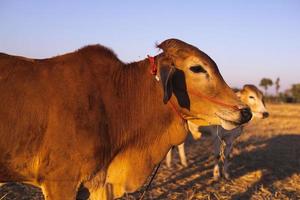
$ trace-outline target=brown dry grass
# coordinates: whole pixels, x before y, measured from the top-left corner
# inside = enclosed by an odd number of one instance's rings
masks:
[[[267,105],[270,112],[270,117],[265,120],[258,120],[247,126],[242,136],[236,141],[233,153],[232,164],[229,170],[232,177],[230,181],[222,180],[218,182],[212,182],[212,175],[213,160],[212,153],[212,142],[209,137],[198,141],[187,140],[186,150],[189,164],[186,168],[181,167],[176,154],[171,169],[167,169],[164,163],[162,165],[148,193],[146,194],[145,199],[213,199],[240,199],[244,200],[251,199],[255,200],[266,199],[300,199],[300,105]],[[17,199],[42,199],[40,190],[20,184],[11,184],[0,188],[0,198],[4,195],[6,200]],[[141,191],[128,195],[125,199],[137,199],[143,190],[142,187]]]
[[[263,120],[255,120],[245,128],[243,135],[236,141],[232,159],[232,164],[229,170],[232,177],[231,181],[222,180],[218,182],[212,181],[212,170],[213,166],[212,147],[212,141],[208,138],[203,138],[199,141],[194,141],[188,140],[188,144],[186,148],[189,164],[188,168],[182,168],[179,163],[178,157],[175,157],[172,169],[167,169],[164,162],[148,194],[146,199],[233,199],[240,199],[244,200],[251,199],[255,200],[266,199],[300,199],[300,105],[275,104],[267,106],[270,113],[270,118]],[[140,193],[135,193],[126,199],[136,199]]]

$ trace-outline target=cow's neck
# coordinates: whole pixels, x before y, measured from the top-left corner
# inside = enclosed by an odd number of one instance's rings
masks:
[[[113,91],[106,90],[110,95],[107,113],[107,119],[109,123],[109,129],[110,141],[113,147],[113,155],[112,159],[109,163],[105,182],[113,185],[115,197],[120,197],[125,191],[130,192],[134,191],[142,185],[150,174],[156,164],[162,160],[172,145],[176,145],[180,143],[185,139],[186,135],[181,119],[177,116],[169,105],[163,103],[163,94],[161,85],[150,72],[150,64],[148,60],[143,61],[121,66],[113,72],[111,81],[114,86]]]
[[[163,97],[161,83],[156,80],[154,76],[150,72],[150,64],[148,60],[143,60],[143,61],[127,64],[114,72],[112,81],[115,87],[114,96],[116,104],[114,106],[112,115],[113,123],[118,123],[116,127],[112,124],[113,137],[116,137],[119,144],[123,146],[128,144],[132,145],[134,143],[143,147],[147,142],[156,140],[168,127],[172,122],[175,116],[170,106],[163,103],[162,99]]]

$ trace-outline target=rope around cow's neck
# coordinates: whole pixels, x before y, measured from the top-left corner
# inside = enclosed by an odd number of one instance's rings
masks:
[[[225,150],[226,144],[224,140],[220,137],[219,132],[219,127],[217,124],[217,136],[221,144],[220,149],[219,155],[221,159],[221,160],[224,164],[225,158]]]
[[[208,100],[214,103],[224,107],[229,107],[235,109],[239,109],[234,105],[227,104],[212,97],[207,96],[199,92],[197,92],[189,91],[189,93],[194,95]],[[162,161],[160,161],[155,170],[149,182],[144,191],[139,199],[139,200],[143,200],[147,191],[148,191],[160,167]],[[153,57],[148,55],[148,59],[150,63],[151,68],[150,73],[155,76],[157,81],[159,81],[159,78],[157,78],[157,73],[158,69],[156,64],[155,63],[155,57]],[[186,121],[186,120],[182,114],[176,108],[174,104],[170,101],[170,104],[176,114],[184,121]]]
[[[146,193],[149,189],[151,185],[151,184],[153,181],[157,173],[162,161],[160,161],[155,170],[154,173],[151,178],[149,182],[144,191],[139,199],[139,200],[143,200],[144,197]]]

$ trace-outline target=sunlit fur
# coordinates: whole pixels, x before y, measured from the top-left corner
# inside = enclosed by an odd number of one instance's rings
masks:
[[[71,53],[47,59],[29,59],[0,53],[0,182],[25,182],[37,185],[41,187],[46,200],[73,200],[80,185],[84,184],[90,191],[90,199],[97,199],[114,198],[122,196],[125,192],[133,192],[143,184],[151,173],[155,165],[161,161],[172,146],[182,143],[187,135],[184,122],[169,106],[163,103],[162,83],[157,81],[149,72],[150,64],[148,59],[127,64],[121,62],[112,51],[100,45],[92,45]],[[154,58],[160,70],[163,63],[182,71],[185,76],[185,82],[188,88],[200,92],[236,106],[245,107],[232,92],[222,78],[214,62],[205,54],[196,48],[176,39],[164,41],[159,47],[164,51]],[[226,119],[237,123],[241,122],[240,111],[220,106],[195,96],[190,96],[190,109],[182,108],[177,104],[178,98],[172,95],[171,100],[179,111],[188,115],[193,114],[200,118],[194,121],[196,125],[205,124],[225,124],[214,114],[218,113]],[[196,76],[189,71],[189,66],[200,62],[209,73],[209,79],[205,76]],[[173,94],[178,89],[174,87]]]
[[[157,46],[164,50],[165,54],[162,60],[165,60],[167,56],[169,59],[175,67],[183,71],[185,76],[188,91],[192,91],[195,93],[200,92],[205,95],[224,102],[243,108],[246,107],[236,97],[234,93],[224,81],[219,71],[215,62],[206,54],[195,47],[177,40],[168,40]],[[192,103],[190,109],[191,113],[197,113],[206,123],[199,119],[191,120],[194,124],[202,125],[217,124],[221,124],[221,119],[217,115],[229,121],[239,122],[241,119],[240,113],[233,109],[216,104],[213,104],[209,101],[193,94],[189,93],[189,97]],[[201,65],[207,72],[207,74],[201,73],[197,74],[189,70],[190,66]],[[227,125],[229,129],[235,126],[230,127],[230,124],[223,123],[222,125],[226,126]]]

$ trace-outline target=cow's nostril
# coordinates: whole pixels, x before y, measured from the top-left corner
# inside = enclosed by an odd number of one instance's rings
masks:
[[[267,112],[263,112],[263,118],[265,118],[269,117],[269,113]]]
[[[241,122],[244,123],[248,122],[252,117],[252,114],[250,109],[248,108],[244,108],[242,109],[241,110]]]

